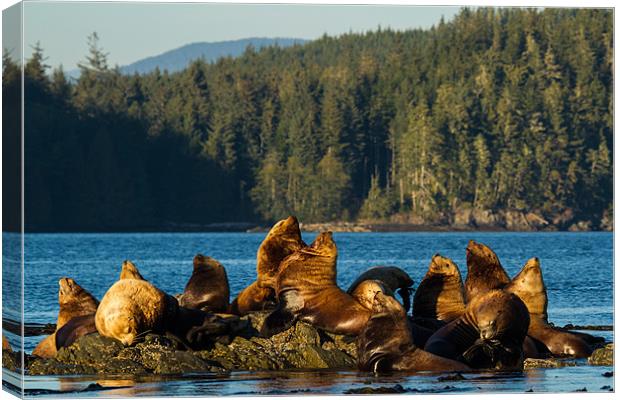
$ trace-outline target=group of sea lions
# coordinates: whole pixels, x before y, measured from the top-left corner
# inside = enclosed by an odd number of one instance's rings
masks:
[[[182,294],[175,296],[166,294],[144,278],[132,262],[123,262],[120,279],[111,286],[99,302],[70,278],[60,279],[59,301],[60,309],[55,333],[40,342],[32,354],[42,357],[53,357],[60,348],[68,346],[83,335],[96,332],[131,346],[150,332],[170,335],[190,349],[198,349],[211,345],[213,336],[234,334],[240,316],[259,311],[269,312],[260,329],[262,337],[269,337],[285,330],[300,320],[325,331],[355,338],[358,352],[358,366],[361,370],[460,371],[472,369],[522,369],[524,357],[562,356],[587,357],[599,338],[552,327],[547,320],[547,296],[538,258],[530,259],[519,273],[510,281],[494,251],[484,245],[471,241],[467,247],[467,278],[464,285],[457,265],[448,258],[435,255],[411,302],[413,279],[399,267],[374,267],[361,274],[345,292],[337,284],[337,247],[330,232],[321,232],[309,246],[302,239],[297,219],[292,216],[273,226],[257,250],[257,278],[229,303],[229,283],[224,266],[214,259],[200,254],[194,257],[192,274]],[[402,303],[396,300],[395,292],[401,297]],[[412,316],[407,315],[412,304]]]

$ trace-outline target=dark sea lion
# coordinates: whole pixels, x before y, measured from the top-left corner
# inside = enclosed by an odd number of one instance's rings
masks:
[[[482,295],[478,296],[467,306],[464,314],[437,331],[428,341],[425,346],[425,350],[440,356],[464,362],[474,368],[520,369],[523,365],[523,343],[527,333],[529,324],[529,314],[525,305],[516,295],[500,290],[492,290]]]
[[[416,290],[413,303],[413,314],[415,318],[426,318],[439,320],[449,322],[461,316],[465,310],[465,305],[463,291],[463,284],[460,272],[457,265],[451,260],[438,254],[436,254],[432,259],[427,272],[422,281]]]
[[[276,294],[278,301],[278,306],[266,319],[261,329],[261,335],[269,337],[290,327],[296,320],[300,320],[332,333],[356,336],[361,332],[371,315],[371,311],[364,307],[350,295],[341,290],[336,284],[336,271],[337,249],[330,232],[324,232],[319,234],[311,246],[300,249],[283,260],[278,277],[276,287]]]
[[[193,258],[193,273],[185,287],[184,292],[180,297],[179,302],[180,306],[187,308],[196,309],[213,312],[224,312],[228,311],[229,305],[229,284],[226,271],[222,264],[210,257],[199,254]]]
[[[33,355],[45,358],[51,358],[55,356],[57,351],[55,335],[57,331],[73,318],[96,313],[99,302],[87,291],[70,278],[61,278],[59,281],[59,289],[58,298],[60,309],[58,314],[55,333],[44,338],[36,347],[33,351]]]
[[[542,351],[548,350],[551,354],[558,356],[567,355],[577,357],[588,357],[593,352],[588,342],[595,343],[597,339],[590,335],[575,333],[559,329],[549,325],[547,312],[548,300],[540,262],[538,258],[530,258],[522,269],[505,288],[506,291],[513,293],[520,297],[527,307],[530,315],[530,323],[528,334],[534,340],[544,345]]]
[[[56,331],[55,335],[55,346],[58,350],[64,347],[68,347],[79,338],[86,335],[97,332],[95,321],[95,313],[92,314],[75,317],[68,321],[63,327]]]
[[[358,368],[363,371],[383,372],[388,371],[462,371],[469,370],[468,366],[460,362],[432,354],[416,346],[413,341],[405,310],[393,297],[378,292],[373,300],[373,313],[366,326],[357,339]]]
[[[230,311],[238,315],[244,315],[253,311],[262,311],[275,308],[275,280],[279,271],[280,264],[285,257],[307,245],[302,240],[298,222],[295,216],[289,216],[288,218],[277,222],[270,230],[257,251],[257,280],[241,291],[231,304]]]
[[[466,250],[466,255],[468,271],[464,286],[465,290],[465,300],[467,304],[476,297],[494,289],[502,288],[510,282],[510,279],[502,266],[497,256],[488,246],[470,240]]]
[[[347,291],[348,294],[352,294],[353,292],[360,283],[367,280],[375,280],[383,282],[386,288],[388,288],[393,292],[398,292],[403,301],[403,305],[406,311],[410,310],[411,303],[410,299],[413,282],[412,278],[403,270],[401,268],[392,266],[376,266],[370,268],[363,273],[352,283]]]
[[[131,261],[127,260],[125,260],[122,264],[121,274],[120,275],[120,279],[132,279],[145,280],[142,276],[137,268]]]
[[[199,349],[209,344],[210,337],[217,335],[231,333],[231,327],[236,326],[235,318],[224,318],[211,313],[200,310],[181,307],[175,298],[165,293],[146,280],[129,278],[119,280],[111,286],[105,294],[95,314],[95,326],[100,335],[118,340],[126,345],[132,345],[149,333],[165,334],[169,333],[177,337],[187,346],[193,349]]]

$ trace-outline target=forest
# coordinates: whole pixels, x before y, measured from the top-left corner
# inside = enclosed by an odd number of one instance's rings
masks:
[[[522,9],[464,8],[452,21],[441,21],[432,28],[397,31],[379,27],[372,32],[326,36],[294,47],[247,48],[241,56],[222,58],[215,62],[196,61],[183,71],[125,75],[110,65],[95,33],[88,38],[90,50],[80,65],[80,78],[70,81],[61,68],[46,65],[45,51],[37,44],[24,66],[25,219],[26,231],[119,231],[173,229],[222,222],[252,222],[262,225],[294,213],[303,222],[348,221],[412,222],[428,225],[451,225],[460,209],[533,212],[549,221],[568,215],[570,221],[590,221],[590,229],[600,229],[602,218],[613,214],[613,11],[601,9]],[[19,115],[20,64],[3,53],[3,115]],[[17,118],[3,118],[4,132],[19,130]]]

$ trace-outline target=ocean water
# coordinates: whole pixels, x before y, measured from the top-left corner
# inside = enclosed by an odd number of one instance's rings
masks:
[[[604,232],[578,233],[557,232],[547,233],[416,232],[412,233],[334,233],[338,249],[338,284],[345,289],[362,272],[373,265],[393,265],[401,267],[411,275],[417,285],[425,274],[431,258],[436,252],[451,258],[458,264],[464,279],[466,275],[465,249],[470,238],[487,244],[496,252],[509,275],[514,276],[530,257],[540,257],[549,300],[549,320],[559,326],[571,323],[577,325],[613,325],[613,234]],[[201,253],[218,259],[226,268],[231,289],[231,299],[255,279],[255,259],[257,249],[265,233],[129,233],[81,234],[27,234],[24,243],[25,254],[24,319],[26,323],[54,323],[58,310],[57,295],[59,278],[71,277],[98,298],[117,280],[123,260],[128,259],[136,264],[145,278],[170,294],[181,293],[191,274],[193,255]],[[399,383],[403,386],[431,392],[450,386],[446,391],[523,391],[531,389],[546,391],[569,391],[585,387],[592,391],[613,383],[600,375],[610,367],[591,367],[583,364],[573,367],[567,367],[560,370],[539,370],[518,374],[495,374],[490,378],[475,374],[465,381],[438,384],[436,377],[427,375],[395,375],[384,377],[373,377],[352,371],[309,371],[286,374],[278,373],[245,374],[235,373],[224,376],[178,377],[164,380],[119,378],[106,381],[110,386],[130,386],[116,390],[151,396],[181,394],[179,387],[191,382],[192,392],[185,395],[242,394],[266,393],[282,394],[308,387],[312,393],[341,393],[365,382],[370,386],[390,386]],[[77,390],[97,379],[45,377],[28,379],[31,389]],[[7,283],[19,278],[14,260],[4,257],[3,277]],[[12,301],[4,290],[4,317],[15,315],[11,309]],[[24,345],[29,353],[42,337],[27,337]],[[311,242],[316,234],[304,232],[304,241]],[[16,238],[4,234],[5,250],[7,239],[17,244]],[[93,395],[110,395],[119,393],[104,392],[89,392]],[[613,332],[599,332],[603,336],[612,339]],[[35,392],[43,396],[54,392]],[[8,335],[15,344],[15,338]]]

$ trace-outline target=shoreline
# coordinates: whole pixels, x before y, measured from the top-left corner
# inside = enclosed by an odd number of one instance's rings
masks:
[[[576,232],[580,233],[601,232],[614,232],[614,230],[598,229],[562,229],[552,226],[541,229],[513,229],[502,226],[479,226],[445,225],[402,223],[363,223],[341,222],[331,222],[329,223],[316,223],[300,224],[300,229],[304,232],[317,232],[329,230],[333,232],[362,233],[434,232],[521,232],[525,233],[548,232]],[[257,233],[269,232],[270,226],[256,223],[218,223],[216,224],[167,226],[155,227],[138,227],[123,229],[119,228],[107,229],[62,229],[58,230],[36,229],[25,230],[24,234],[102,234],[125,233],[131,234],[148,233]],[[7,230],[2,233],[17,234],[22,233]]]

